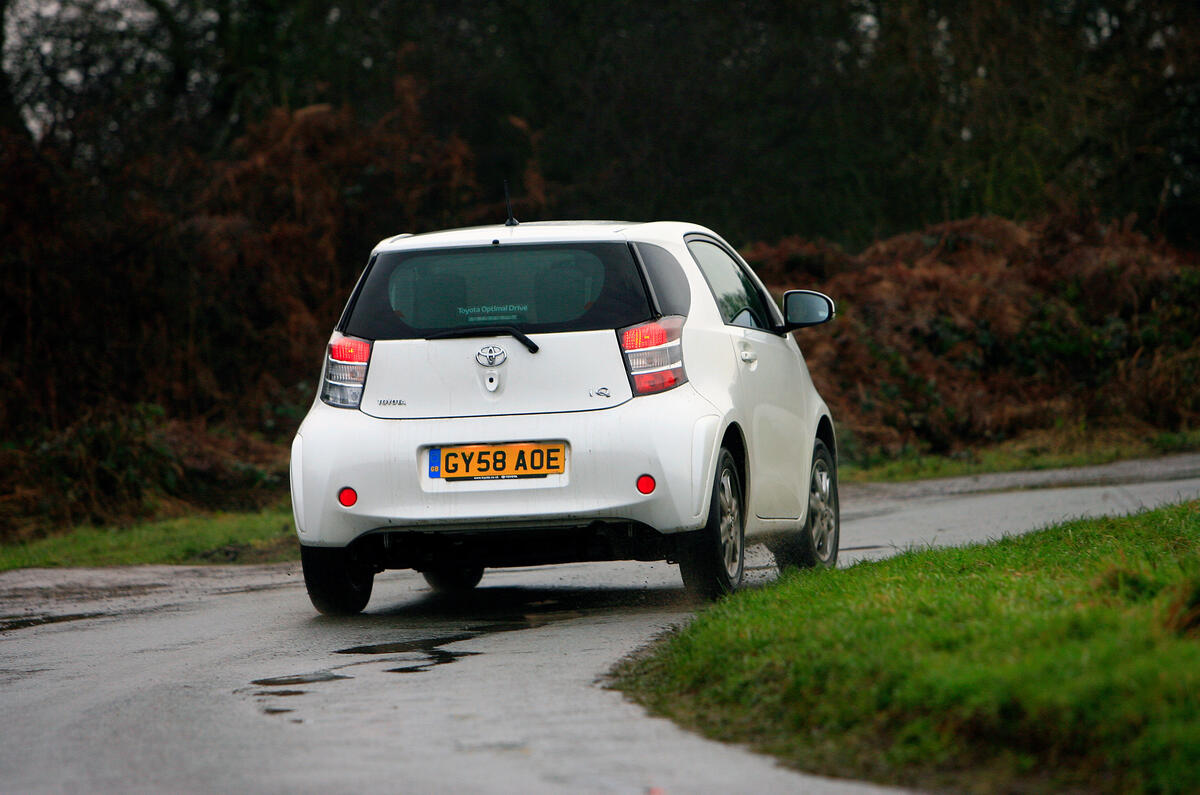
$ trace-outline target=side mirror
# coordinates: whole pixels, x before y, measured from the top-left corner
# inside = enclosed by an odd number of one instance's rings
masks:
[[[832,299],[820,292],[805,290],[794,290],[783,293],[783,305],[786,330],[818,325],[827,322],[835,317],[836,313],[835,305]]]

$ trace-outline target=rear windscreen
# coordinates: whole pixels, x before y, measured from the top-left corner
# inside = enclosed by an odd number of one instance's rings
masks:
[[[642,281],[626,243],[575,243],[569,244],[482,247],[382,253],[376,259],[346,321],[345,333],[372,340],[418,338],[440,331],[472,327],[511,326],[527,333],[616,329],[650,319],[651,312]]]

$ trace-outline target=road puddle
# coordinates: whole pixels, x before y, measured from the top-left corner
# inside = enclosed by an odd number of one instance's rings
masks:
[[[389,673],[423,673],[434,667],[451,663],[468,656],[476,656],[477,652],[447,650],[440,647],[448,644],[472,639],[482,634],[475,631],[421,639],[358,646],[337,650],[336,654],[355,655],[399,655],[388,662],[406,662],[411,663],[394,668],[384,669]]]
[[[273,688],[255,690],[252,694],[264,715],[281,715],[294,712],[292,708],[276,706],[276,699],[298,697],[308,694],[309,690],[293,689],[297,685],[352,679],[349,675],[335,673],[331,670],[324,670],[305,674],[266,678],[255,680],[251,683],[261,688]],[[245,690],[240,690],[239,693],[245,693]],[[297,724],[302,721],[294,720]]]
[[[294,712],[290,705],[286,708],[279,706],[279,698],[304,696],[311,692],[294,686],[356,678],[341,671],[366,665],[375,666],[374,670],[394,674],[421,674],[483,653],[478,651],[447,649],[446,646],[498,634],[537,629],[554,623],[577,619],[607,610],[573,609],[554,597],[530,602],[520,606],[536,610],[504,610],[472,619],[469,614],[460,614],[458,630],[427,636],[356,645],[334,650],[333,654],[349,657],[350,661],[311,673],[258,679],[251,683],[263,689],[248,691],[256,700],[263,714],[278,715]],[[295,704],[303,704],[306,700],[300,699]]]
[[[4,632],[36,626],[95,618],[105,616],[105,613],[93,612],[95,613],[64,614],[60,615],[12,615],[0,616],[0,632]]]
[[[451,651],[440,649],[432,649],[427,652],[427,659],[423,662],[395,668],[385,669],[389,673],[423,673],[436,666],[452,663],[464,657],[477,655],[479,652]]]
[[[253,680],[251,684],[270,687],[296,685],[350,679],[350,676],[335,673],[329,670],[325,670],[312,673],[289,676],[285,676]]]
[[[396,654],[410,652],[420,652],[431,651],[447,644],[471,639],[478,636],[478,631],[429,638],[358,646],[337,650],[337,654],[357,655]]]

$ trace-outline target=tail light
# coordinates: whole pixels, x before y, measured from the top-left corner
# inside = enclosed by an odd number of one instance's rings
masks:
[[[618,332],[622,351],[635,396],[662,392],[685,383],[687,378],[682,359],[681,332],[685,319],[681,316],[665,316],[655,321],[626,328]]]
[[[329,345],[321,391],[321,400],[331,406],[345,408],[356,408],[360,406],[367,368],[371,353],[371,343],[367,340],[335,334]]]

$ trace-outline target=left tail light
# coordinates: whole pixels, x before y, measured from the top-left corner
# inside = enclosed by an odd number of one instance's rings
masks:
[[[621,347],[635,396],[657,393],[671,389],[688,381],[682,359],[681,333],[685,318],[681,316],[664,316],[655,321],[626,328],[618,332]]]
[[[329,343],[321,392],[321,400],[331,406],[342,408],[356,408],[360,406],[367,369],[371,353],[371,341],[345,336],[338,333]]]

